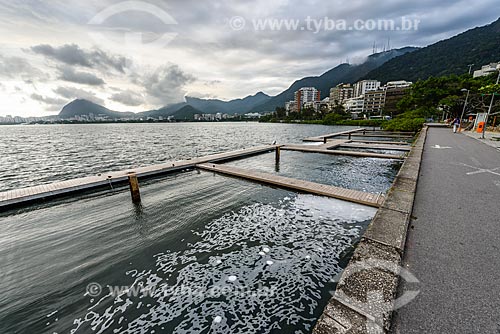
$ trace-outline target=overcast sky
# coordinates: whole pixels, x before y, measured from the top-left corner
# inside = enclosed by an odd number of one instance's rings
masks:
[[[119,111],[140,111],[182,101],[186,95],[227,100],[246,96],[261,91],[273,96],[285,89],[295,80],[305,76],[319,75],[345,61],[360,62],[371,53],[375,42],[380,52],[384,47],[424,46],[455,35],[470,28],[487,24],[498,18],[499,0],[458,1],[444,0],[387,0],[375,2],[371,0],[327,1],[302,0],[298,1],[274,0],[243,1],[227,0],[125,1],[98,0],[72,1],[0,0],[0,115],[41,116],[57,114],[64,105],[75,98],[85,98]],[[381,19],[394,21],[394,30],[374,29],[369,26]],[[280,30],[277,25],[272,30],[267,20],[284,20]],[[403,19],[416,25],[409,29],[401,24]]]

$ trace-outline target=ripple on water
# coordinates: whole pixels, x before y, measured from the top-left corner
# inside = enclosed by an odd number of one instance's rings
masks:
[[[340,255],[357,240],[363,228],[375,213],[374,209],[345,202],[308,195],[298,195],[293,198],[287,198],[274,205],[257,203],[223,215],[207,224],[202,231],[192,231],[199,239],[180,251],[168,251],[155,255],[155,267],[148,270],[131,270],[126,273],[131,289],[116,296],[108,295],[92,303],[88,312],[75,320],[71,333],[101,332],[138,333],[166,332],[174,333],[269,333],[285,328],[294,333],[305,333],[310,331],[317,316],[317,309],[326,285],[340,270]],[[129,292],[142,287],[143,294],[132,296]]]

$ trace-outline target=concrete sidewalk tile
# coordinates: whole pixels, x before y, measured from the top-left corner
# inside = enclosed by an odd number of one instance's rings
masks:
[[[364,237],[393,247],[401,251],[404,250],[407,228],[410,216],[409,214],[380,207],[364,235]]]
[[[329,302],[324,311],[323,314],[318,321],[313,331],[313,334],[367,334],[367,319],[360,314],[341,303],[333,297]]]

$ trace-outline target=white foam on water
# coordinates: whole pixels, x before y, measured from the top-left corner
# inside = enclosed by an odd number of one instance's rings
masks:
[[[101,312],[95,308],[75,320],[71,333],[87,333],[89,329],[96,333],[116,331],[122,333],[137,334],[148,333],[163,326],[168,333],[178,334],[197,333],[268,333],[274,328],[294,326],[293,333],[309,333],[317,319],[312,312],[317,309],[322,290],[332,277],[340,273],[339,256],[361,235],[361,226],[366,225],[375,213],[375,209],[332,199],[308,195],[298,195],[291,199],[272,204],[254,204],[245,206],[234,212],[229,212],[206,224],[204,230],[193,233],[197,241],[186,245],[185,250],[171,251],[167,249],[155,256],[156,266],[147,270],[130,270],[123,280],[130,280],[129,286],[142,286],[155,292],[149,296],[105,296],[99,302]],[[262,262],[262,258],[272,251],[273,259]],[[126,317],[120,324],[116,320],[121,316]],[[214,263],[221,264],[223,257],[224,266],[215,267]],[[221,288],[228,290],[220,296]],[[170,294],[161,289],[166,286]],[[214,297],[214,291],[220,294]]]

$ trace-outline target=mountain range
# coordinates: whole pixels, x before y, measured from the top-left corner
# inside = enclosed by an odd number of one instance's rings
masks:
[[[252,109],[252,112],[259,112],[274,111],[276,107],[283,107],[286,102],[294,99],[294,92],[303,87],[314,87],[321,91],[321,97],[322,99],[330,95],[330,88],[342,83],[354,83],[364,76],[372,70],[380,66],[391,59],[416,50],[418,48],[410,47],[404,47],[406,48],[396,49],[371,55],[362,63],[357,65],[346,64],[342,64],[330,70],[319,76],[307,77],[296,81],[287,89],[278,95],[273,97],[266,102]]]
[[[309,86],[315,87],[322,91],[321,98],[328,97],[330,88],[342,82],[353,82],[389,60],[417,49],[412,47],[392,50],[371,55],[362,63],[357,65],[341,64],[319,76],[307,77],[296,81],[286,90],[276,96],[272,97],[262,92],[240,99],[225,101],[214,99],[204,99],[186,96],[186,101],[169,105],[158,109],[135,113],[114,111],[89,101],[80,99],[75,100],[63,107],[58,117],[65,119],[88,114],[103,115],[114,118],[174,116],[177,119],[193,119],[194,114],[234,113],[243,114],[250,112],[265,112],[274,111],[276,107],[283,107],[286,102],[293,99],[295,91],[302,87]]]
[[[355,65],[349,64],[341,64],[318,76],[305,77],[292,83],[288,89],[275,96],[269,96],[262,92],[240,99],[225,101],[214,99],[204,99],[186,96],[186,101],[168,105],[159,109],[137,113],[113,111],[89,101],[78,99],[66,105],[59,114],[59,118],[70,118],[78,115],[99,114],[108,116],[112,118],[173,116],[178,119],[192,119],[193,114],[200,113],[214,114],[218,112],[230,114],[238,113],[242,114],[250,112],[267,112],[274,111],[276,107],[283,107],[286,102],[292,100],[295,91],[302,87],[310,86],[315,87],[321,91],[321,98],[328,97],[330,88],[340,83],[353,83],[362,79],[376,79],[384,83],[393,80],[404,80],[415,81],[433,76],[438,76],[450,74],[461,74],[467,72],[469,64],[475,64],[473,68],[478,68],[482,65],[500,60],[500,19],[488,25],[472,29],[453,37],[422,48],[406,47],[370,55],[363,63]]]
[[[488,25],[472,29],[462,33],[454,37],[441,41],[416,51],[399,56],[388,61],[381,66],[366,74],[364,78],[376,79],[384,83],[388,81],[397,80],[402,78],[414,82],[420,79],[428,79],[431,75],[435,77],[452,74],[460,74],[467,73],[469,69],[469,65],[473,65],[472,69],[478,69],[483,65],[500,61],[500,18],[498,20]]]

